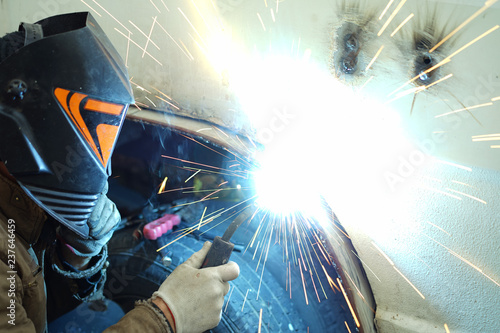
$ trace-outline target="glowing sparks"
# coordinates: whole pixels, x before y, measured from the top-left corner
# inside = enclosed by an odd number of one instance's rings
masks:
[[[161,13],[160,9],[159,9],[153,1],[154,0],[150,0],[151,3],[158,12]]]
[[[450,331],[447,324],[445,322],[444,326],[446,333],[450,333]]]
[[[447,190],[464,196],[470,198],[486,205],[487,203],[487,202],[483,200],[468,194],[462,192],[447,188]]]
[[[434,51],[448,40],[473,20],[487,9],[497,2],[497,0],[491,0],[486,2],[484,6],[471,16],[467,19],[455,29],[451,32],[433,47],[430,49],[429,53],[435,52]]]
[[[351,333],[351,331],[346,321],[344,321],[346,327],[348,331],[348,333]]]
[[[494,98],[492,98],[491,101],[493,102],[500,101],[500,96]]]
[[[423,90],[427,89],[440,83],[453,77],[453,74],[449,74],[444,77],[428,85],[422,87],[425,88],[417,92],[421,92]]]
[[[414,13],[411,13],[395,30],[391,33],[390,37],[394,37],[395,34],[407,23],[415,16]]]
[[[497,25],[495,26],[479,36],[468,43],[447,57],[449,59],[450,59],[463,51],[475,43],[493,32],[499,28],[500,28],[500,25]]]
[[[337,278],[337,283],[340,288],[345,299],[347,303],[351,313],[355,321],[355,323],[358,328],[361,326],[356,314],[346,293],[339,278]]]
[[[360,90],[363,90],[366,86],[374,77],[373,75],[371,76],[370,77],[361,87]]]
[[[372,244],[383,256],[389,263],[394,269],[395,271],[399,273],[410,286],[418,293],[421,298],[425,299],[424,295],[419,291],[416,287],[403,273],[398,270],[394,263],[374,242],[372,242]]]
[[[164,32],[172,41],[186,56],[189,60],[193,60],[194,58],[187,53],[185,51],[177,42],[170,34],[160,23],[156,22],[156,23]]]
[[[378,19],[381,20],[391,6],[393,4],[394,0],[390,0],[386,7],[385,7],[383,11],[379,17]]]
[[[440,227],[435,224],[432,223],[428,221],[426,223],[432,226],[445,233],[449,236],[451,236],[451,234],[449,233],[444,229]]]
[[[184,13],[178,6],[178,9],[179,11],[197,35],[205,46],[207,46],[206,42],[205,41],[201,35],[195,27]]]
[[[137,29],[143,36],[147,38],[147,43],[151,42],[158,50],[160,50],[159,46],[155,43],[153,42],[155,41],[150,40],[151,33],[149,36],[144,33],[139,27],[130,20],[129,19],[129,23]],[[151,27],[151,31],[152,32],[154,25],[156,21],[156,17],[154,17],[153,26]],[[147,44],[146,45],[145,49],[147,49]],[[143,55],[142,57],[144,57],[144,52]]]
[[[425,189],[428,190],[438,193],[442,194],[449,197],[462,201],[462,198],[444,191],[442,191],[438,189],[422,185],[420,185],[420,187]]]
[[[384,48],[384,45],[382,45],[379,49],[375,55],[372,59],[367,66],[365,70],[368,71],[374,63],[381,53]]]
[[[158,192],[158,194],[164,193],[162,192],[164,191],[168,178],[169,177],[165,177],[165,178],[161,184],[160,188]]]
[[[387,20],[380,30],[377,35],[380,37],[388,26],[392,21],[397,14],[401,9],[403,7],[407,0],[402,0]]]
[[[224,311],[225,313],[227,310],[227,308],[231,298],[233,292],[235,288],[234,287],[233,285],[231,288],[231,293],[230,291],[229,296],[226,302],[226,305]]]
[[[102,17],[102,15],[89,5],[83,0],[79,0],[88,7],[99,16]]]
[[[154,44],[151,40],[151,36],[157,19],[156,15],[153,19],[153,22],[148,36],[147,37],[146,46],[145,44],[144,50],[142,56],[143,59],[145,54],[150,41],[151,41],[152,44]]]
[[[490,148],[495,149],[499,149],[500,147],[500,145],[491,145]]]
[[[493,105],[492,101],[487,103],[485,103],[477,105],[467,107],[456,110],[442,114],[435,116],[435,118],[438,118],[465,111],[469,111],[469,110],[481,108]]]
[[[250,289],[247,289],[244,300],[242,306],[241,310],[243,313],[244,308],[248,295]]]
[[[197,171],[188,178],[185,180],[185,184],[186,183],[198,174],[201,170],[202,169],[198,169],[198,171]]]
[[[92,1],[98,6],[107,14],[121,26],[127,31],[130,32],[130,30],[125,26],[117,19],[108,11],[103,7],[95,0]]]
[[[261,333],[262,321],[262,311],[263,311],[261,307],[259,317],[259,322],[258,333]]]
[[[472,168],[465,166],[450,162],[441,160],[435,160],[439,163],[445,164],[458,168],[465,170],[465,171],[472,172]]]
[[[116,31],[119,33],[129,41],[133,43],[135,45],[140,49],[142,50],[156,62],[161,66],[163,66],[163,64],[148,52],[133,40],[122,32],[116,28],[115,27],[115,31]],[[127,31],[129,31],[129,35],[132,34],[127,28]]]
[[[473,142],[486,141],[496,141],[500,140],[500,133],[496,134],[492,134],[484,135],[472,136],[472,140]]]
[[[419,295],[422,299],[425,299],[425,297],[416,287],[407,277],[394,266],[393,267],[405,280]]]
[[[466,259],[461,256],[457,253],[428,235],[424,233],[421,234],[425,236],[448,251],[451,254],[480,273],[481,274],[496,285],[500,287],[500,283],[495,280],[488,275],[481,269]]]
[[[207,209],[207,207],[205,207],[201,217],[200,220],[198,227],[198,230],[200,230],[202,223],[204,217]]]
[[[261,24],[264,31],[266,31],[266,28],[261,16],[260,13],[257,13],[257,16]]]

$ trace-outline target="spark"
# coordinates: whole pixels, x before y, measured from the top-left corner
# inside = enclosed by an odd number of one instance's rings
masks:
[[[264,0],[265,5],[266,9],[268,7],[267,0]]]
[[[406,281],[419,295],[421,298],[425,300],[425,297],[416,287],[407,277],[394,266],[393,267]]]
[[[447,324],[445,322],[444,326],[446,333],[450,333],[450,331]]]
[[[473,142],[488,141],[499,141],[500,139],[500,134],[495,134],[495,136],[491,135],[488,135],[480,137],[473,137],[472,140]]]
[[[363,90],[366,86],[374,77],[373,75],[361,86],[360,90]]]
[[[389,2],[381,14],[378,19],[381,20],[391,6],[393,4],[394,0],[390,0]]]
[[[141,46],[134,41],[128,36],[126,35],[122,32],[116,28],[114,28],[114,29],[128,40],[134,44],[135,45],[142,50],[156,62],[161,66],[163,66],[161,62],[159,61],[153,56],[148,52],[144,50]],[[129,31],[130,34],[132,34],[128,29],[126,30]]]
[[[232,286],[231,291],[229,294],[229,297],[228,297],[224,311],[225,312],[227,311],[227,307],[229,303],[233,292],[235,288],[233,287],[235,286]]]
[[[130,46],[130,37],[131,33],[129,31],[127,43],[126,55],[125,64],[128,69],[128,62]]]
[[[368,269],[376,278],[380,283],[381,281],[371,268],[353,251],[350,251],[363,263],[364,267],[368,268]]]
[[[191,0],[192,5],[194,6],[199,15],[202,19],[205,24],[205,25],[210,32],[211,29],[207,22],[205,18],[202,14],[200,10],[196,4],[194,0]]]
[[[406,2],[408,0],[402,0],[396,8],[391,15],[387,20],[380,30],[377,35],[380,37],[391,22],[397,14],[401,9]]]
[[[449,79],[449,78],[453,77],[453,74],[448,74],[448,75],[428,85],[422,87],[424,88],[416,92],[418,93],[429,88],[442,82]]]
[[[475,13],[467,19],[455,29],[451,32],[439,42],[432,48],[430,49],[429,53],[435,52],[434,51],[448,40],[459,31],[483,12],[494,4],[498,0],[488,0],[490,1],[486,1],[485,5]]]
[[[160,194],[164,191],[168,177],[165,177],[165,178],[161,184],[158,194]]]
[[[173,189],[165,191],[164,190],[161,194],[172,192],[178,191],[182,191],[192,189],[194,189],[194,187],[184,187],[186,188],[181,188]],[[185,193],[184,191],[183,193]]]
[[[374,242],[372,242],[372,244],[385,258],[389,263],[405,280],[424,300],[425,298],[425,297],[416,287],[403,273],[398,270],[394,263]]]
[[[198,169],[198,171],[197,171],[188,178],[185,180],[185,184],[186,183],[191,179],[197,175],[201,170],[202,169]]]
[[[348,331],[348,333],[351,333],[351,331],[346,321],[344,321],[346,327]]]
[[[412,83],[418,79],[423,74],[427,74],[450,62],[452,60],[450,59],[444,59],[444,60],[434,66],[433,66],[422,73],[419,74],[414,77],[410,80],[405,83],[400,87],[389,94],[388,93],[388,97],[392,96],[393,95],[406,86]]]
[[[445,116],[447,116],[451,114],[455,114],[460,112],[467,111],[474,109],[480,108],[493,105],[492,101],[487,103],[485,103],[477,105],[467,107],[449,112],[439,115],[435,116],[435,118],[439,118]]]
[[[153,1],[154,0],[150,0],[151,3],[159,13],[161,13],[160,9],[159,9]]]
[[[308,299],[306,289],[305,282],[302,270],[302,266],[300,264],[300,258],[298,259],[299,261],[299,265],[301,276],[302,283],[304,291],[305,298],[306,304],[306,305],[310,304],[308,302]]]
[[[157,107],[157,105],[147,96],[144,97],[155,107]]]
[[[488,203],[483,200],[478,198],[471,195],[466,194],[462,192],[447,188],[447,190],[452,192],[457,193],[472,199],[477,201],[486,205]]]
[[[382,45],[377,52],[373,58],[367,66],[365,70],[366,71],[368,71],[373,64],[379,56],[384,48],[384,45]]]
[[[394,37],[395,34],[407,23],[414,17],[414,13],[411,13],[395,30],[391,33],[390,37]]]
[[[159,22],[155,22],[174,43],[186,56],[189,60],[193,60],[192,56],[191,56],[183,50],[183,49],[171,35],[167,31]]]
[[[490,148],[495,149],[496,149],[500,148],[500,145],[491,145]]]
[[[202,198],[202,200],[205,200],[211,196],[225,189],[219,189],[217,190],[212,193],[211,193],[208,195]],[[229,190],[231,189],[227,189],[225,190]]]
[[[337,283],[340,287],[343,295],[347,303],[351,313],[355,321],[356,325],[359,329],[360,325],[360,323],[353,308],[347,295],[345,291],[339,278],[337,278]]]
[[[279,4],[280,0],[276,0],[276,13],[278,13],[279,8]]]
[[[108,11],[103,7],[95,0],[92,1],[98,6],[112,18],[120,25],[126,30],[131,33],[129,29],[128,29],[118,20]],[[116,31],[116,28],[115,29]]]
[[[257,13],[257,16],[260,21],[261,24],[264,31],[266,31],[266,28],[260,14],[261,13]]]
[[[198,230],[200,230],[202,223],[204,217],[207,209],[207,207],[205,207],[201,217],[200,220],[198,227]],[[204,200],[203,198],[202,201]]]
[[[198,31],[191,22],[188,18],[178,6],[178,9],[179,11],[186,20],[191,27],[198,36],[204,45],[207,46],[207,44],[204,40],[203,38]]]
[[[500,96],[494,98],[492,98],[491,101],[493,102],[500,101]]]
[[[452,194],[434,188],[421,185],[419,186],[425,189],[439,193],[452,198],[462,201],[462,198]]]
[[[454,163],[446,161],[440,160],[435,160],[440,163],[445,164],[459,168],[467,171],[472,172],[472,168],[461,165]]]
[[[270,8],[270,11],[273,22],[277,22],[276,21],[273,8]]]
[[[154,44],[155,43],[151,41],[151,36],[157,19],[156,15],[153,19],[153,23],[150,30],[149,35],[148,34],[146,43],[142,56],[143,59],[147,48],[150,41]],[[158,48],[159,50],[159,47]]]
[[[150,94],[152,94],[152,93],[143,87],[132,81],[133,76],[129,81],[133,84],[139,89],[143,91],[145,91]]]
[[[102,15],[89,5],[83,0],[79,0],[86,5],[88,7],[99,16],[102,17]]]
[[[243,303],[241,310],[242,313],[247,299],[248,294],[250,289],[247,289]]]
[[[136,24],[134,24],[131,20],[127,21],[133,26],[145,37],[159,50],[160,50],[159,46],[155,43],[153,42],[155,41],[150,40],[151,32],[149,38]],[[156,21],[156,17],[154,17],[154,20],[153,25],[154,27],[154,25]],[[152,31],[153,27],[151,27],[151,31]],[[145,48],[147,48],[147,43],[146,46]],[[144,58],[144,54],[143,52],[143,56]]]
[[[262,308],[260,309],[259,320],[259,324],[258,333],[261,333],[262,319]]]
[[[424,233],[421,234],[423,235],[430,239],[439,245],[444,248],[451,254],[477,271],[480,273],[496,285],[500,287],[500,283],[496,281],[492,278],[483,272],[484,271],[466,259],[461,256],[457,253],[444,245],[433,238]]]
[[[449,233],[444,229],[438,226],[437,225],[432,223],[428,221],[425,222],[436,228],[447,234],[451,237],[451,234]]]
[[[155,97],[166,103],[174,108],[178,110],[180,110],[180,108],[172,103],[163,98],[156,95],[155,96]]]
[[[170,11],[166,4],[165,4],[164,0],[161,0],[162,3],[167,10],[168,11]]]
[[[180,38],[179,41],[186,52],[187,56],[188,55],[191,60],[194,60],[194,58],[190,51],[189,51],[187,47]]]
[[[465,45],[461,48],[456,51],[447,57],[448,58],[450,59],[469,47],[481,39],[485,37],[499,28],[500,28],[500,25],[497,25],[495,26],[476,38]]]

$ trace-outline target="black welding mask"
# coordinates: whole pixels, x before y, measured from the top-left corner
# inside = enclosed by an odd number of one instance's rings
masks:
[[[89,13],[81,12],[50,17],[33,24],[21,24],[19,31],[25,35],[24,46],[0,63],[0,158],[27,194],[47,212],[57,220],[83,237],[88,237],[89,231],[86,223],[110,174],[110,157],[125,117],[128,105],[134,102],[126,68],[122,60],[103,31]]]

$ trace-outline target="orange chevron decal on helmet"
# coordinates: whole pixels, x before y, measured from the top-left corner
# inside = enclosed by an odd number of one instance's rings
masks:
[[[60,88],[54,89],[54,95],[68,116],[90,146],[93,151],[104,167],[106,167],[110,157],[115,142],[117,137],[123,114],[126,108],[124,105],[106,102],[93,99],[87,95]],[[96,118],[96,114],[102,116]]]

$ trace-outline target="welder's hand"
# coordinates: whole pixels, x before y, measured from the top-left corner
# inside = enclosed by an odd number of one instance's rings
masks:
[[[185,262],[177,267],[167,278],[162,284],[157,292],[153,293],[153,298],[160,297],[166,303],[174,317],[176,333],[196,333],[203,332],[218,325],[220,320],[224,297],[229,292],[229,281],[236,279],[239,274],[239,267],[234,261],[221,266],[200,269],[205,258],[211,246],[211,242],[206,242],[201,250],[195,253]]]
[[[114,231],[122,219],[114,203],[106,196],[108,189],[108,184],[106,183],[105,187],[101,193],[96,205],[87,222],[89,229],[89,239],[84,239],[67,228],[61,226],[58,230],[58,233],[61,238],[74,249],[75,254],[82,257],[92,257],[100,253],[104,245],[109,241],[112,236]]]

